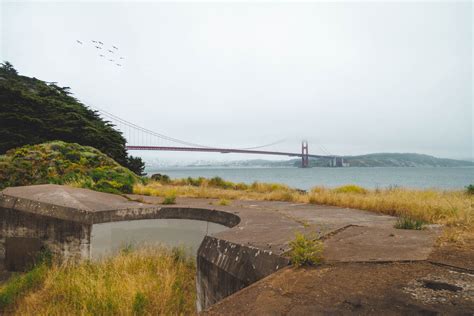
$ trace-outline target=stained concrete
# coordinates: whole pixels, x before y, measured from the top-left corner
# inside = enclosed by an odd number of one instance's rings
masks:
[[[320,236],[325,242],[325,259],[330,262],[367,262],[422,261],[428,259],[439,231],[435,226],[421,231],[404,231],[394,229],[395,217],[352,209],[282,202],[252,201],[234,201],[228,206],[214,205],[216,200],[204,199],[177,199],[177,205],[160,205],[161,198],[130,195],[126,197],[64,186],[52,185],[40,185],[5,189],[0,195],[0,250],[4,249],[5,239],[9,237],[22,237],[37,238],[55,253],[68,257],[90,258],[90,233],[93,224],[124,220],[168,218],[205,220],[224,225],[231,229],[206,237],[199,248],[197,260],[197,273],[198,297],[201,308],[205,309],[227,296],[287,266],[290,262],[287,256],[289,245],[296,231]]]

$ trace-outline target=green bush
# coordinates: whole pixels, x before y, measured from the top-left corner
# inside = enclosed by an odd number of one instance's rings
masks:
[[[319,239],[315,238],[307,238],[304,234],[297,232],[295,235],[295,239],[290,242],[290,248],[291,246],[290,255],[291,261],[296,267],[305,266],[310,266],[320,264],[322,261],[323,243]]]
[[[397,221],[394,226],[395,228],[400,229],[417,230],[421,230],[424,228],[425,222],[423,221],[414,219],[407,217],[402,216],[397,219]]]
[[[17,186],[49,183],[54,184],[70,184],[81,187],[109,193],[132,193],[133,185],[142,180],[129,170],[121,166],[113,160],[94,148],[77,144],[57,141],[36,145],[28,145],[20,148],[9,150],[6,155],[0,156],[0,189],[10,186]]]
[[[151,180],[158,181],[164,183],[169,183],[170,181],[170,177],[168,175],[157,173],[158,174],[154,174],[151,176]]]
[[[175,204],[176,202],[176,193],[174,192],[170,192],[165,196],[163,201],[162,204],[167,205]]]
[[[471,184],[467,186],[466,189],[466,193],[472,195],[474,195],[474,184]]]

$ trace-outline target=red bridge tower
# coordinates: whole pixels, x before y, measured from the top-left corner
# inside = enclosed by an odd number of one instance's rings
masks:
[[[304,168],[308,168],[309,166],[308,146],[308,143],[305,139],[303,142],[302,140],[302,163],[301,167]]]

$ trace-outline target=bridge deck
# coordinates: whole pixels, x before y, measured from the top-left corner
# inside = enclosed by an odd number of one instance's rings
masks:
[[[254,150],[242,149],[220,148],[196,147],[180,147],[158,146],[131,146],[125,146],[129,150],[144,150],[167,151],[173,151],[196,152],[205,152],[230,153],[258,154],[267,155],[274,155],[294,157],[302,157],[305,155],[301,153],[282,152],[274,151]],[[334,156],[314,155],[308,154],[307,157],[312,158],[334,158]]]

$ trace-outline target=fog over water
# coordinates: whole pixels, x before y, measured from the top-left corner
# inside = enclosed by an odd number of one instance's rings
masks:
[[[177,138],[213,146],[238,147],[254,146],[282,139],[287,140],[273,149],[298,151],[301,139],[309,140],[311,153],[322,153],[323,149],[339,155],[351,155],[375,152],[415,152],[454,158],[469,158],[473,156],[472,65],[472,2],[401,2],[297,3],[241,2],[234,3],[99,2],[83,1],[73,2],[1,1],[0,5],[1,33],[0,59],[11,61],[20,73],[71,87],[76,97],[85,103],[97,106],[144,127]],[[173,153],[139,153],[147,159],[156,158],[181,161],[256,158],[236,155]],[[99,57],[90,41],[97,40],[119,47],[117,54],[124,57],[121,68]]]

